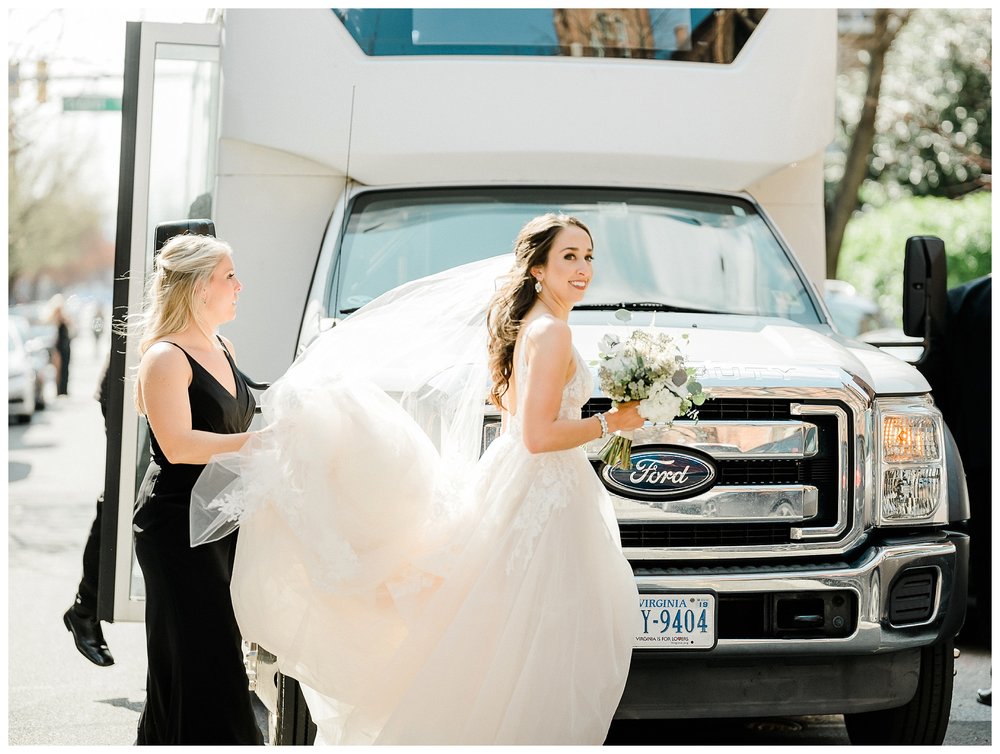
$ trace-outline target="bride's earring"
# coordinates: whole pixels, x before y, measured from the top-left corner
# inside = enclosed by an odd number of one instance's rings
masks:
[[[540,294],[542,291],[542,284],[540,280],[536,280],[536,282],[534,286],[535,292]]]

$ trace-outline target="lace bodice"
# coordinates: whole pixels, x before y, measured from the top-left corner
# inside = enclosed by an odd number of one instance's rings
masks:
[[[526,568],[537,539],[550,517],[567,505],[569,491],[573,488],[577,475],[591,473],[583,449],[578,447],[560,451],[546,452],[532,455],[531,468],[533,476],[524,501],[512,522],[512,531],[522,534],[507,560],[507,574]],[[593,381],[588,366],[574,347],[572,353],[575,364],[574,374],[563,388],[558,419],[581,419],[581,409],[592,393]],[[514,369],[518,384],[518,412],[511,418],[508,433],[523,453],[523,391],[526,362],[523,350]]]

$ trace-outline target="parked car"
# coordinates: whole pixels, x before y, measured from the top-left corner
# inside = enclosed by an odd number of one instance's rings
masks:
[[[824,281],[823,294],[835,326],[844,335],[855,338],[866,332],[879,329],[884,326],[884,319],[877,304],[869,298],[860,294],[852,284],[846,281],[837,279],[828,279]]]
[[[57,327],[51,320],[51,312],[48,303],[43,301],[34,301],[32,302],[16,304],[9,307],[9,315],[20,316],[27,320],[30,327],[30,338],[38,338],[47,349],[54,350],[57,337]]]
[[[9,418],[13,418],[20,423],[30,422],[35,411],[35,371],[30,358],[20,334],[13,322],[9,322],[8,333],[8,366],[9,386],[8,390],[9,406]]]
[[[17,329],[35,371],[35,402],[37,411],[43,409],[54,401],[57,393],[57,375],[50,348],[50,326],[44,323],[32,325],[26,317],[21,315],[9,315],[10,327]]]

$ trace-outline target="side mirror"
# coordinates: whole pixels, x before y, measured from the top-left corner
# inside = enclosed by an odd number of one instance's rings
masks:
[[[184,220],[165,222],[157,224],[154,231],[154,255],[159,252],[165,243],[175,236],[185,234],[215,236],[215,226],[213,221],[208,219],[188,219]]]
[[[925,340],[925,346],[929,343],[944,324],[947,312],[947,265],[944,242],[939,238],[931,236],[916,236],[908,239],[905,247],[903,305],[903,329],[906,335],[920,337]]]

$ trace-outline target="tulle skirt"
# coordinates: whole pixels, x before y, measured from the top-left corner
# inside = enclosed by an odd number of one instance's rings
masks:
[[[320,742],[334,744],[602,744],[624,687],[639,619],[634,573],[622,553],[611,502],[581,449],[531,455],[515,432],[500,436],[465,479],[442,473],[440,457],[425,432],[386,394],[362,382],[335,381],[302,401],[309,408],[269,429],[268,444],[279,451],[266,480],[258,479],[263,498],[242,521],[231,588],[236,615],[244,637],[277,655],[280,671],[301,681]]]

